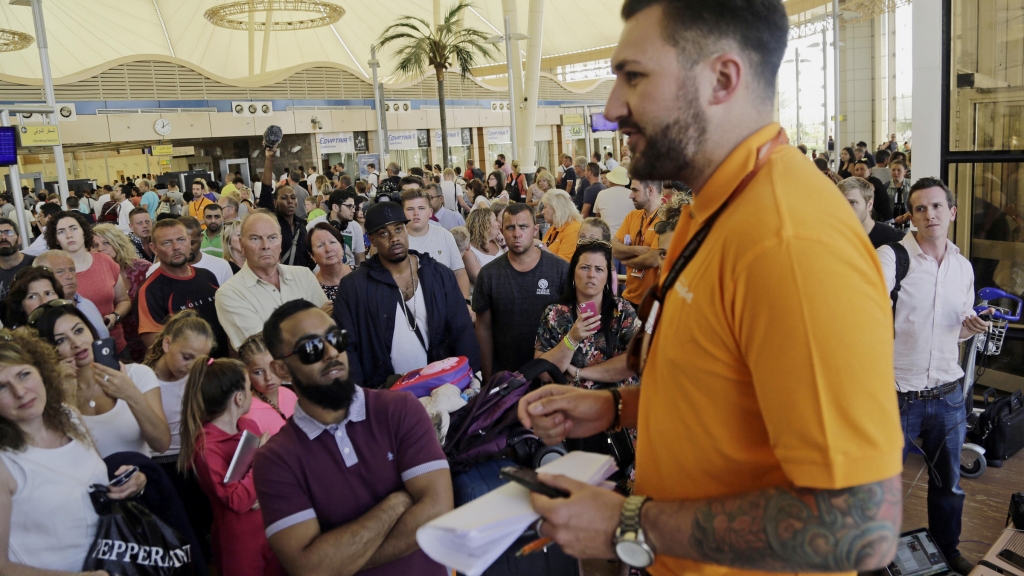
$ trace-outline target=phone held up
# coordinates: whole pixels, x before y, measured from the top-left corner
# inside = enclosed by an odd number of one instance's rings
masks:
[[[91,344],[93,348],[94,362],[115,370],[120,370],[120,364],[117,358],[115,345],[113,338],[107,338],[95,341]]]
[[[599,316],[600,312],[598,310],[595,302],[591,301],[579,304],[578,309],[580,314],[589,312],[594,316]],[[600,331],[600,325],[599,323],[596,329]]]

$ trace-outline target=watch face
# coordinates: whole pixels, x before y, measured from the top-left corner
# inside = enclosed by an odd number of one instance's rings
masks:
[[[633,567],[640,568],[645,568],[649,566],[653,563],[653,554],[643,545],[635,541],[620,541],[615,546],[616,554],[621,561]]]

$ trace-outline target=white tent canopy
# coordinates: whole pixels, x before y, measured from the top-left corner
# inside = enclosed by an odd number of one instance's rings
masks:
[[[216,76],[233,79],[248,77],[249,47],[248,32],[216,27],[204,18],[205,11],[227,0],[42,0],[50,49],[51,68],[55,78],[69,77],[120,58],[149,55],[174,56]],[[307,63],[330,61],[368,75],[369,48],[385,28],[404,15],[418,16],[430,23],[433,19],[433,3],[429,0],[330,0],[344,8],[346,14],[334,25],[308,30],[272,32],[266,71],[273,71]],[[622,26],[619,14],[622,0],[546,0],[542,51],[545,57],[608,46],[617,43]],[[35,45],[17,52],[0,52],[0,76],[38,80],[41,76],[38,53]],[[503,31],[502,0],[474,0],[474,9],[466,17],[466,23],[491,35]],[[35,35],[31,9],[0,0],[0,27]],[[518,32],[527,33],[529,0],[517,0]],[[383,76],[394,72],[391,50],[380,55]],[[255,32],[256,73],[261,68],[263,32]],[[309,18],[309,13],[274,12],[275,21]],[[497,62],[505,61],[503,45],[495,48]],[[441,2],[442,11],[448,9],[449,2]],[[525,52],[525,42],[520,42],[520,49]]]

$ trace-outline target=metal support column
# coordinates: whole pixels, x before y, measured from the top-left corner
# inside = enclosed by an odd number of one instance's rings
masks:
[[[46,116],[47,124],[58,125],[52,75],[49,62],[47,37],[45,27],[42,4],[42,0],[31,0],[36,39],[39,51],[46,104],[52,111]],[[69,191],[62,144],[53,147],[55,157],[59,192],[62,206],[65,206]]]
[[[516,97],[515,84],[515,78],[513,75],[513,59],[514,55],[512,52],[511,26],[509,16],[504,16],[504,39],[507,65],[510,111],[510,127],[513,152],[513,160],[518,152],[517,124],[516,123],[517,117],[518,101]]]
[[[375,101],[374,105],[377,118],[377,128],[381,166],[376,167],[383,174],[389,159],[388,137],[387,133],[386,114],[384,108],[384,95],[383,84],[378,82],[378,74],[379,60],[377,59],[376,44],[370,46],[370,59],[368,64],[372,72],[372,79],[375,95]]]
[[[532,144],[535,140],[536,122],[538,110],[539,78],[540,66],[542,54],[542,37],[544,18],[544,0],[530,0],[528,28],[527,33],[524,90],[521,100],[523,113],[521,123],[523,130],[519,134],[525,143],[524,148],[519,158],[522,172],[527,175],[527,179],[532,182],[535,173],[537,161],[536,154],[536,146]],[[546,166],[551,159],[542,159]]]
[[[841,139],[841,120],[840,97],[840,46],[839,35],[840,17],[838,0],[832,0],[832,27],[834,62],[834,143],[834,158],[829,159],[835,163],[835,169],[838,170],[840,152],[844,146]]]

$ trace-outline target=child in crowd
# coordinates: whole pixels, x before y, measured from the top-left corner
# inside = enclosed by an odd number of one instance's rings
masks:
[[[273,436],[283,427],[287,420],[294,413],[297,397],[292,390],[282,387],[282,381],[272,369],[270,365],[273,360],[262,339],[262,333],[249,338],[240,346],[238,351],[240,360],[244,363],[252,386],[253,398],[252,405],[247,418],[254,422],[261,433],[267,433]]]
[[[243,416],[249,412],[252,401],[249,378],[243,363],[232,359],[215,359],[203,356],[195,362],[189,372],[183,400],[181,433],[182,445],[177,465],[180,473],[193,469],[213,508],[214,520],[211,536],[213,563],[219,576],[266,576],[286,574],[271,550],[265,534],[251,469],[238,481],[224,483],[230,463],[245,430],[260,436],[256,423]],[[270,433],[263,433],[260,442],[261,447],[269,438]]]
[[[458,226],[452,228],[450,231],[454,238],[460,254],[464,254],[470,247],[470,237],[468,229],[464,226]]]

